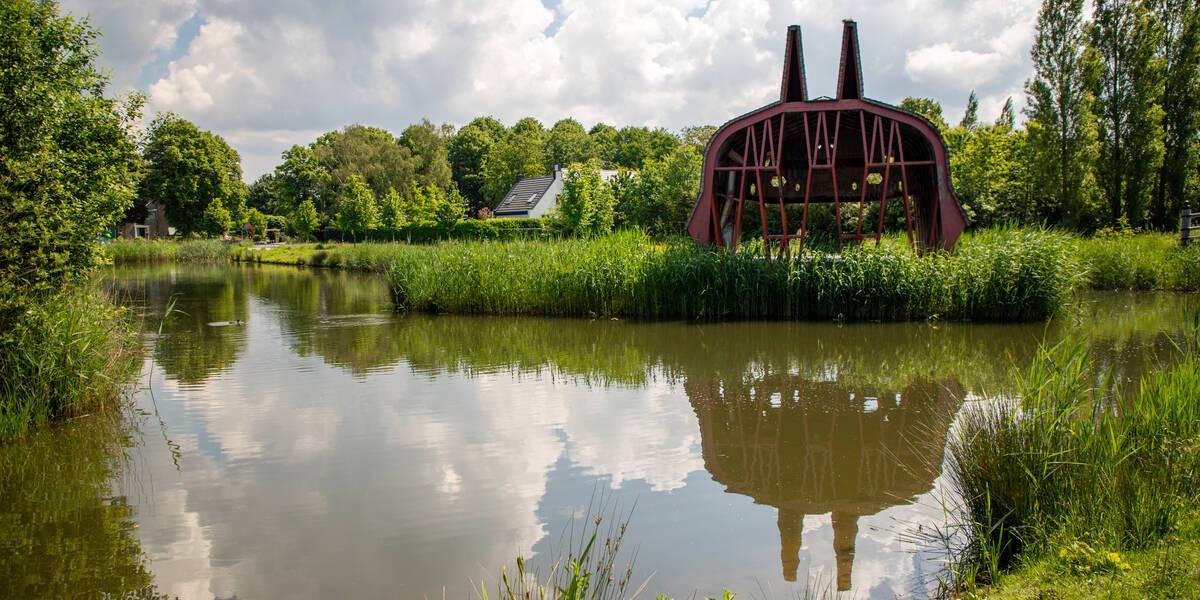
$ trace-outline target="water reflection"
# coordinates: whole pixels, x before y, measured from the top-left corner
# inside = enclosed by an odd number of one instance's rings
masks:
[[[907,502],[930,490],[941,469],[941,457],[950,420],[963,396],[958,384],[951,380],[941,383],[915,382],[898,391],[871,387],[850,389],[834,381],[815,381],[789,373],[773,373],[750,381],[692,378],[684,386],[700,422],[705,467],[730,493],[745,494],[759,503],[777,507],[783,579],[796,582],[804,516],[831,513],[837,569],[837,590],[850,590],[858,518]]]
[[[634,535],[643,542],[642,567],[659,573],[650,591],[715,595],[724,587],[747,591],[772,582],[786,585],[830,559],[837,588],[885,598],[900,585],[877,587],[880,579],[909,577],[919,565],[902,566],[894,538],[870,532],[880,515],[914,519],[910,504],[933,489],[950,420],[967,392],[1008,392],[1011,368],[1027,364],[1041,339],[1087,339],[1098,367],[1111,368],[1127,381],[1172,352],[1167,336],[1195,302],[1186,296],[1094,295],[1052,325],[757,323],[691,324],[393,314],[382,278],[341,272],[278,267],[160,266],[114,269],[114,287],[143,313],[158,374],[152,381],[170,438],[183,453],[178,472],[163,441],[149,436],[141,467],[159,483],[139,500],[142,543],[165,590],[182,597],[321,596],[351,590],[356,597],[412,596],[465,595],[468,579],[489,575],[521,548],[547,554],[554,534],[579,512],[596,484],[639,498]],[[831,533],[810,527],[815,515],[829,515]],[[172,297],[180,310],[157,331]]]
[[[124,494],[114,493],[112,485],[122,472],[125,451],[132,443],[130,425],[117,414],[105,417],[89,416],[74,420],[66,425],[39,429],[0,447],[0,598],[160,598],[142,550],[134,521],[136,511]]]

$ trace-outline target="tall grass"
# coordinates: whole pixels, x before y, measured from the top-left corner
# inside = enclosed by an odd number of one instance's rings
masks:
[[[180,262],[214,260],[226,260],[230,259],[231,245],[221,240],[200,239],[190,240],[160,240],[150,241],[137,239],[133,240],[115,240],[103,246],[103,251],[107,258],[115,262],[140,262],[173,261]]]
[[[1197,509],[1200,429],[1200,364],[1190,343],[1180,364],[1143,380],[1137,392],[1122,397],[1108,392],[1111,382],[1094,378],[1084,346],[1063,344],[1041,351],[1021,384],[1019,400],[1001,400],[965,413],[948,447],[948,475],[963,503],[966,540],[955,560],[958,582],[993,578],[1023,555],[1043,552],[1062,541],[1089,539],[1115,548],[1134,549],[1155,545]]]
[[[1180,246],[1177,235],[1155,233],[1135,234],[1117,232],[1077,240],[1077,251],[1080,261],[1086,268],[1086,284],[1093,289],[1112,289],[1200,291],[1200,245]]]
[[[98,287],[90,285],[54,296],[29,312],[18,326],[20,330],[9,347],[0,349],[0,442],[19,436],[31,426],[54,419],[69,417],[100,409],[122,397],[125,387],[137,374],[136,336],[126,311],[113,306]]]
[[[807,252],[789,261],[766,261],[752,254],[715,252],[684,242],[662,245],[639,233],[623,232],[599,238],[558,241],[454,242],[396,252],[387,270],[397,307],[432,312],[701,319],[758,318],[866,320],[903,320],[932,318],[1013,321],[1045,319],[1059,307],[1074,283],[1066,237],[1041,230],[1001,230],[966,240],[957,254],[933,253],[923,257],[893,246],[856,248],[836,257]]]

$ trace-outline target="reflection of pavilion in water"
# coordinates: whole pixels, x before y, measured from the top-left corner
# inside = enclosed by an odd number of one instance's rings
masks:
[[[962,399],[958,383],[912,383],[899,393],[866,389],[850,390],[835,382],[813,381],[787,374],[773,374],[749,383],[739,380],[689,380],[684,386],[699,419],[705,468],[728,490],[777,508],[783,573],[786,581],[796,581],[804,515],[832,513],[838,591],[850,589],[858,519],[907,502],[930,489],[941,468],[941,458],[953,412]]]

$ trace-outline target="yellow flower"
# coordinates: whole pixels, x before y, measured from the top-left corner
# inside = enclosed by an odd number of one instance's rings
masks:
[[[1119,554],[1114,552],[1109,552],[1107,557],[1110,562],[1117,563],[1121,563],[1121,558]]]

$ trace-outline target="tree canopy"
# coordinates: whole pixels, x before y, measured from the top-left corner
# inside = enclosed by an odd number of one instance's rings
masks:
[[[0,346],[16,335],[13,325],[38,297],[54,292],[88,274],[97,261],[96,239],[123,214],[133,199],[138,156],[131,126],[140,116],[141,96],[118,99],[104,97],[107,75],[95,65],[97,31],[88,24],[59,14],[54,3],[31,0],[7,0],[0,4],[0,220],[5,225],[0,230]]]
[[[203,216],[211,201],[219,201],[235,220],[240,220],[245,198],[245,186],[241,179],[240,156],[221,137],[210,132],[199,130],[194,124],[172,113],[165,113],[157,116],[150,126],[143,154],[145,169],[138,191],[139,202],[159,204],[166,209],[168,220],[183,234],[203,231]]]

